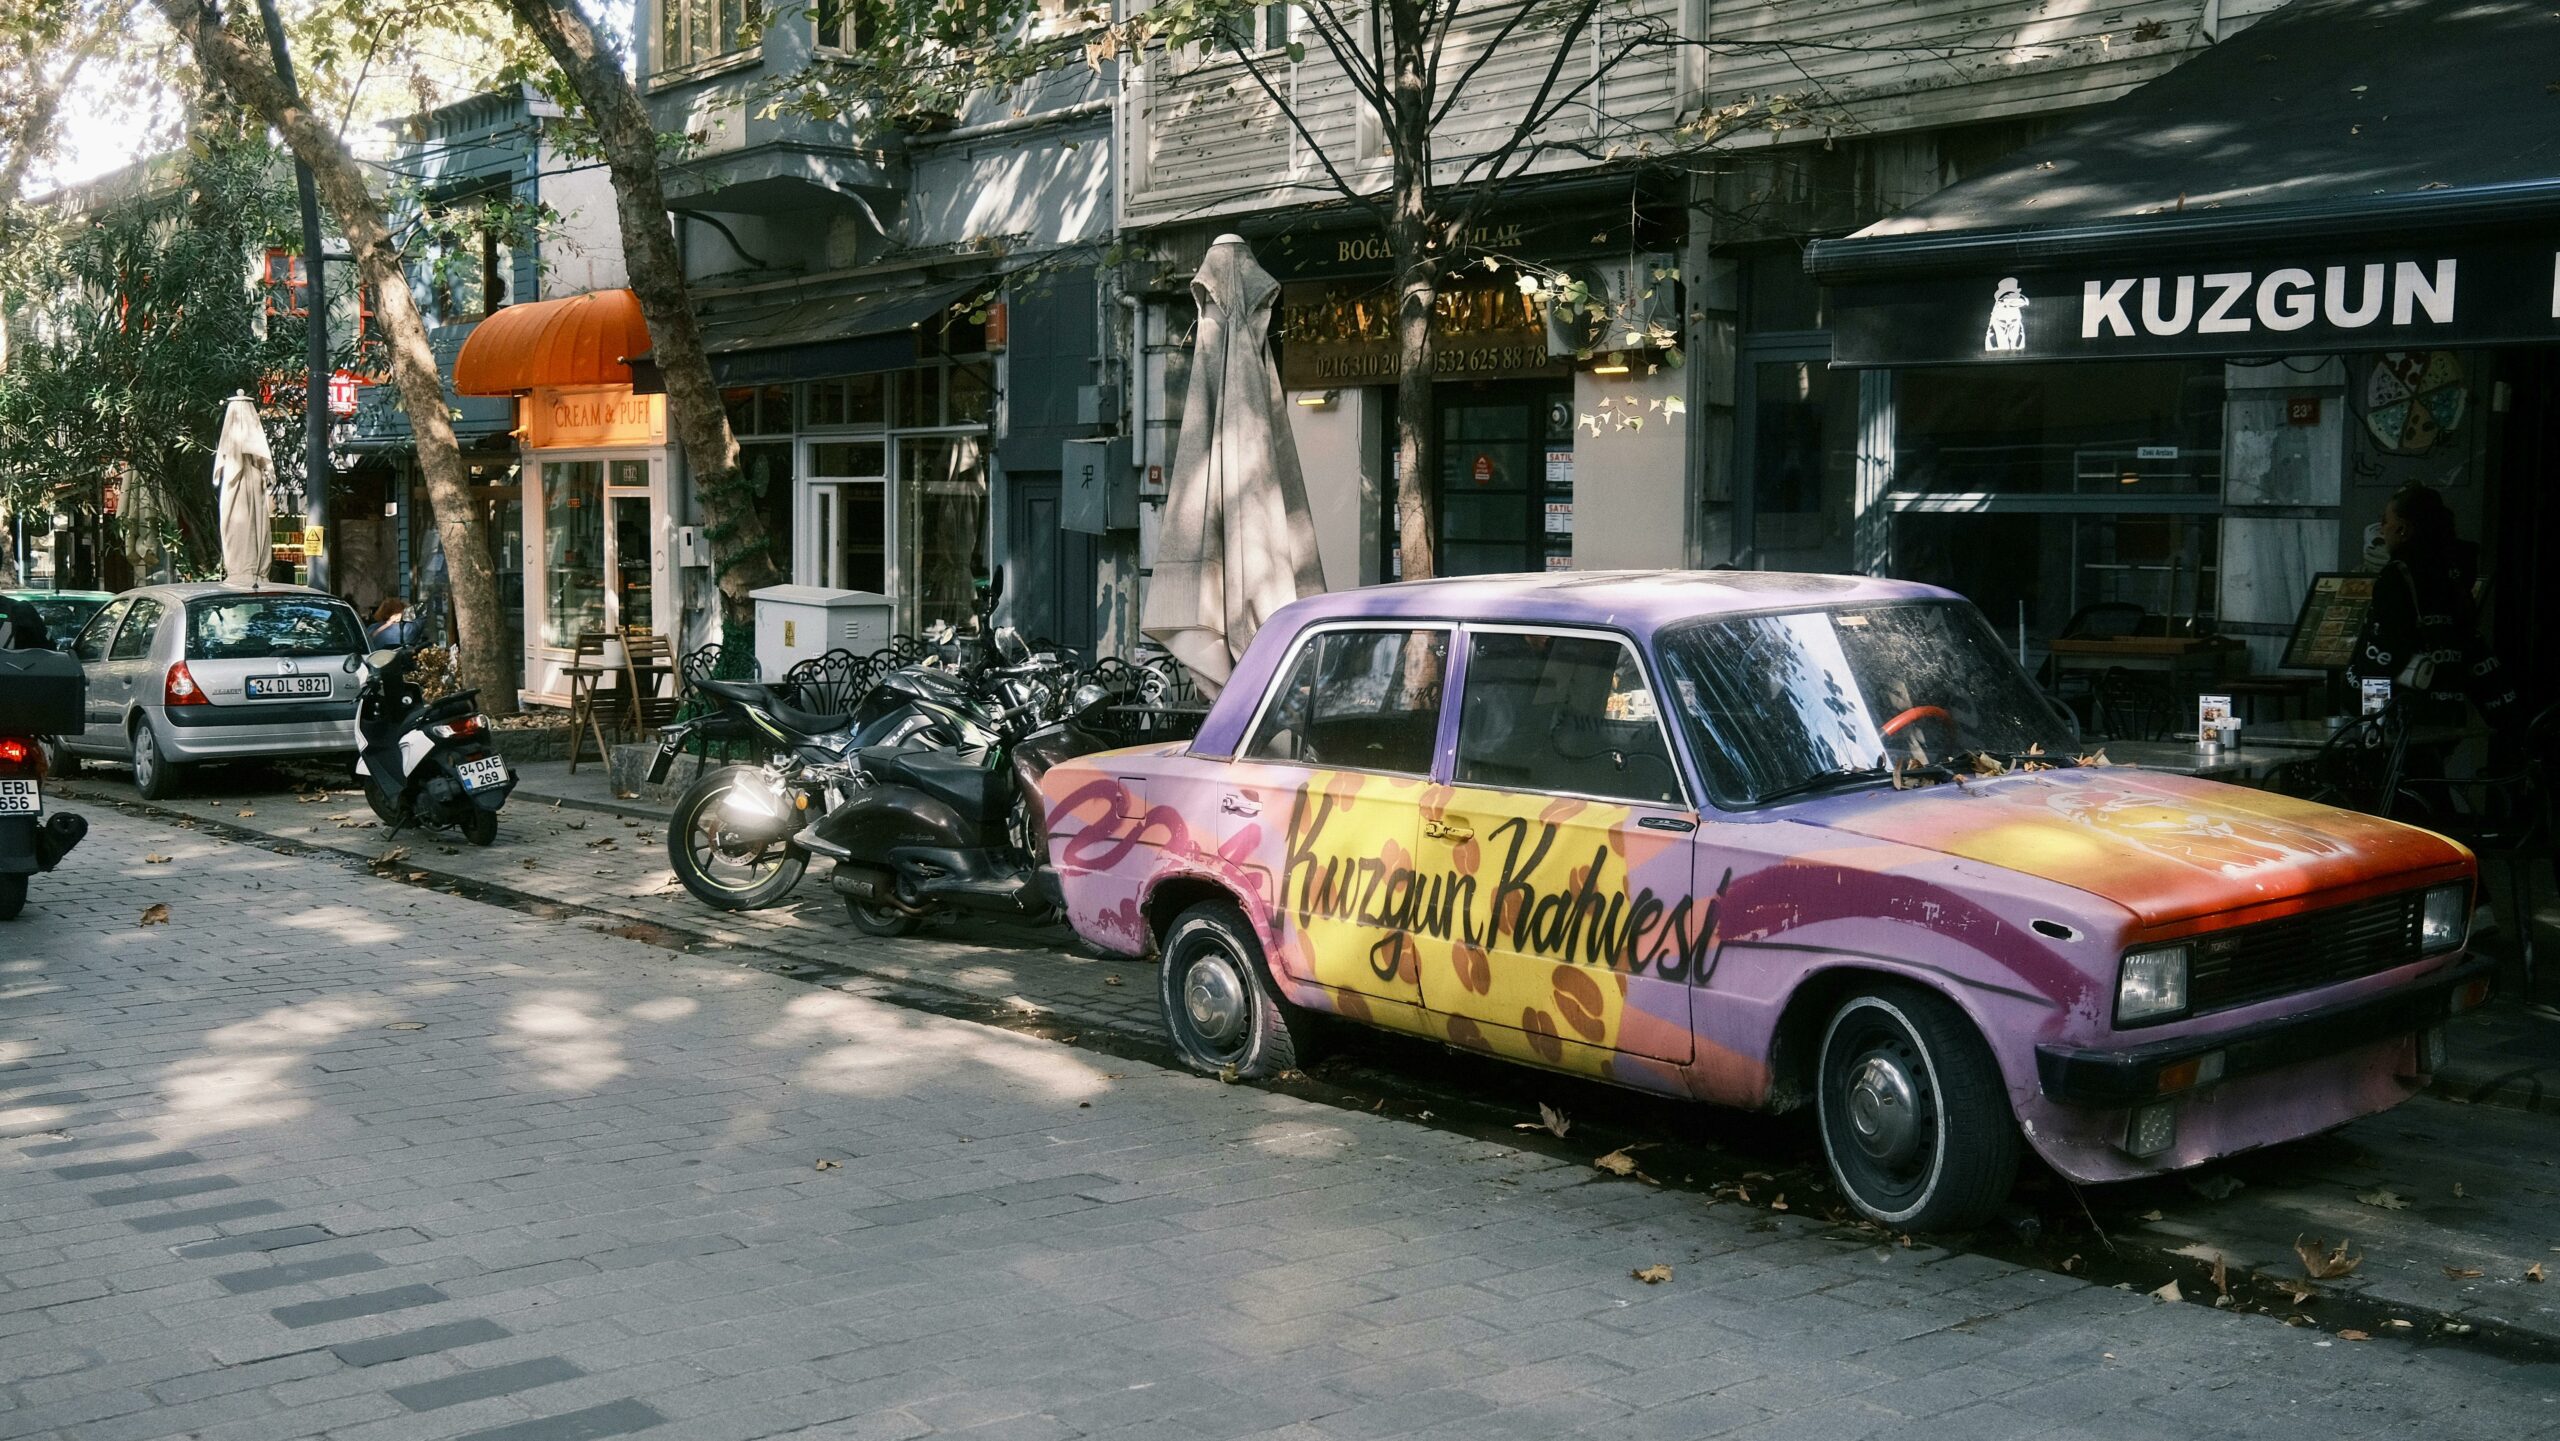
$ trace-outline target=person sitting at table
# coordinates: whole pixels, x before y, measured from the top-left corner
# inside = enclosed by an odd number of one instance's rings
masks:
[[[2349,668],[2357,679],[2384,678],[2392,681],[2395,701],[2411,702],[2417,718],[2453,719],[2467,698],[2496,734],[2512,730],[2518,709],[2516,692],[2500,661],[2479,634],[2476,547],[2457,538],[2451,512],[2438,492],[2414,482],[2395,493],[2385,504],[2379,535],[2389,559],[2375,585],[2372,602]]]

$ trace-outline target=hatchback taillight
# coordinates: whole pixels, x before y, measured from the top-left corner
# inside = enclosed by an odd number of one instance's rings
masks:
[[[164,703],[169,706],[182,706],[210,704],[209,699],[195,681],[184,662],[172,663],[167,673],[164,688]]]

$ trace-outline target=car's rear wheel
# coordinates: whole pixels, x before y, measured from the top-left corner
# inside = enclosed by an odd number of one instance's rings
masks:
[[[1832,1176],[1852,1205],[1875,1221],[1908,1231],[1958,1229],[1986,1219],[2009,1196],[2019,1160],[2019,1135],[1997,1067],[1977,1032],[1961,1011],[1943,998],[1913,986],[1882,986],[1844,1001],[1824,1032],[1818,1065],[1817,1103],[1822,1140]]]
[[[1159,974],[1160,1001],[1172,1041],[1184,1061],[1198,1070],[1231,1078],[1258,1079],[1277,1075],[1298,1066],[1301,1018],[1275,990],[1264,968],[1260,945],[1242,915],[1230,904],[1206,903],[1185,911],[1165,934]]]
[[[164,755],[150,722],[136,721],[132,731],[130,755],[136,789],[143,799],[155,801],[166,799],[176,792],[180,769]]]

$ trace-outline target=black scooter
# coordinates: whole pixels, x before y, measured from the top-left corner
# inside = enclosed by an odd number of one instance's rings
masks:
[[[408,824],[459,828],[473,846],[489,846],[496,839],[499,813],[517,781],[511,769],[492,747],[490,723],[477,709],[476,692],[462,691],[428,702],[411,676],[416,654],[406,647],[379,649],[365,656],[356,712],[359,749],[355,770],[373,812],[395,831]]]
[[[1064,900],[1047,860],[1039,779],[1064,760],[1128,743],[1101,723],[1118,694],[1089,682],[1070,697],[1066,719],[1042,724],[1034,712],[1019,711],[983,756],[946,748],[868,748],[859,753],[858,764],[866,782],[801,837],[806,850],[836,860],[831,879],[857,929],[880,938],[910,935],[937,911],[957,908],[1042,920],[1055,918]]]
[[[15,919],[24,908],[32,875],[51,871],[87,834],[86,818],[62,810],[47,814],[44,795],[45,753],[41,736],[78,732],[85,717],[85,676],[73,656],[50,650],[0,650],[0,922]]]

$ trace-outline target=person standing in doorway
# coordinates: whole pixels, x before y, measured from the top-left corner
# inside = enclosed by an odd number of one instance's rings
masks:
[[[2350,670],[2358,679],[2383,678],[2391,680],[2395,697],[2449,715],[2467,698],[2494,730],[2504,733],[2512,724],[2518,703],[2515,690],[2500,661],[2479,634],[2477,547],[2457,538],[2452,515],[2439,492],[2415,483],[2396,492],[2386,503],[2378,535],[2387,556]]]

